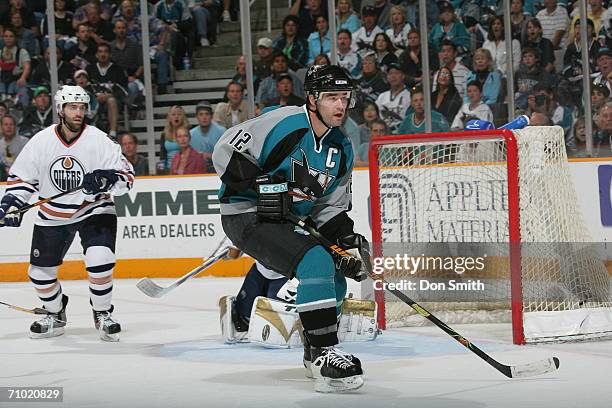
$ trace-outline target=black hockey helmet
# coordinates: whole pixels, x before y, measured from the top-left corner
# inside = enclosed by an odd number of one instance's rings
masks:
[[[349,108],[354,107],[354,98],[355,85],[353,80],[348,72],[344,68],[333,65],[314,65],[308,69],[305,77],[304,86],[304,90],[306,94],[313,94],[317,99],[320,92],[348,91],[351,92],[351,102]]]
[[[304,86],[305,93],[316,92],[351,91],[355,90],[355,86],[351,77],[347,71],[341,67],[333,65],[314,65],[308,69],[305,77]]]

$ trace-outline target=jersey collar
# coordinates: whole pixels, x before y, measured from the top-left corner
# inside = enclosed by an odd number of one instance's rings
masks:
[[[309,112],[308,108],[306,103],[303,107],[303,108],[305,112],[308,123],[310,128],[314,143],[314,149],[316,153],[320,153],[322,149],[322,146],[324,138],[328,135],[329,135],[332,129],[327,127],[327,131],[318,139],[317,138],[312,124],[310,119]]]
[[[67,141],[62,134],[60,128],[61,130],[61,124],[59,124],[55,126],[55,134],[65,147],[70,147],[76,143],[80,138],[84,131],[87,126],[85,123],[75,138],[70,141]]]

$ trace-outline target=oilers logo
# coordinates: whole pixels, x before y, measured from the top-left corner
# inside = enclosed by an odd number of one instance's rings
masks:
[[[56,159],[51,165],[49,171],[49,175],[52,182],[56,189],[57,189],[61,192],[65,192],[81,184],[85,173],[83,165],[75,158],[71,156],[63,156]]]

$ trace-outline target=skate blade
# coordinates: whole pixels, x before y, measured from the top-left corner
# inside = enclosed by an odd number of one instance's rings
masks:
[[[44,333],[38,333],[30,332],[28,336],[32,339],[40,339],[56,337],[64,334],[64,332],[65,332],[63,327],[58,327]]]
[[[323,378],[317,378],[315,382],[314,388],[316,392],[325,393],[331,393],[346,392],[356,390],[362,387],[364,383],[363,377],[360,374],[355,376],[349,377],[341,379]]]
[[[248,332],[236,332],[234,336],[232,337],[227,337],[224,339],[224,343],[227,344],[248,343],[250,343],[250,339],[248,337]]]
[[[311,363],[312,362],[308,361],[303,360],[303,363],[305,371],[305,377],[309,379],[314,379],[314,376],[312,372]]]
[[[104,332],[100,332],[100,338],[102,341],[109,342],[117,342],[121,339],[119,339],[119,335],[118,333],[112,334],[108,334]]]

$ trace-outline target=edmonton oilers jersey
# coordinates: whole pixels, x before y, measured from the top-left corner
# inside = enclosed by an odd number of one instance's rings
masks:
[[[321,225],[340,213],[350,209],[351,175],[353,163],[353,154],[350,141],[338,128],[330,129],[320,138],[315,138],[305,106],[300,107],[290,106],[276,109],[227,130],[215,146],[213,157],[213,164],[223,183],[220,189],[221,214],[230,215],[256,211],[255,179],[262,174],[274,175],[280,173],[289,184],[293,212],[298,215],[310,215],[317,224]]]
[[[95,127],[86,125],[74,139],[67,141],[60,135],[59,125],[52,125],[35,134],[22,150],[10,169],[5,193],[13,194],[24,202],[28,202],[32,195],[37,195],[39,199],[45,199],[70,190],[81,185],[85,174],[97,169],[115,169],[118,179],[108,194],[88,195],[81,190],[62,196],[38,206],[38,213],[34,224],[42,226],[52,226],[74,224],[94,214],[116,214],[112,196],[125,194],[131,189],[134,181],[134,174],[132,166],[122,154],[120,146],[109,138],[105,133]]]

